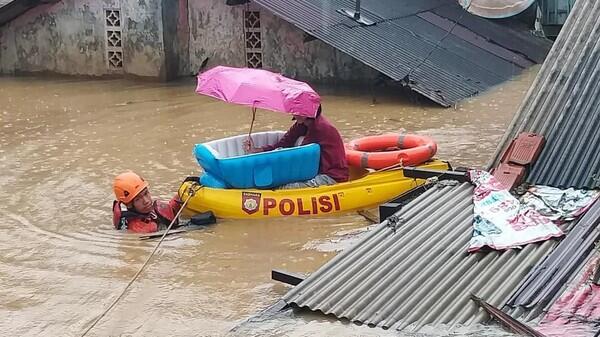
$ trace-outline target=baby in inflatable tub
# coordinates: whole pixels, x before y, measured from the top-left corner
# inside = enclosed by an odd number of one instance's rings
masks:
[[[336,128],[321,114],[322,109],[319,105],[315,118],[294,115],[295,122],[280,140],[275,144],[262,147],[253,147],[248,139],[244,143],[245,150],[249,153],[255,153],[269,151],[279,148],[286,148],[295,146],[296,142],[300,137],[304,137],[300,145],[304,145],[312,143],[316,143],[320,145],[320,157],[319,174],[313,178],[306,181],[294,182],[278,187],[281,189],[290,189],[308,187],[315,187],[325,185],[332,185],[339,182],[344,182],[348,180],[349,176],[348,166],[345,153],[344,144],[340,134]]]

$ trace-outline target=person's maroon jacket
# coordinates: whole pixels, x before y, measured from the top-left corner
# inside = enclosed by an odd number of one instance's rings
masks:
[[[263,147],[263,151],[270,151],[282,147],[293,147],[299,137],[304,136],[302,143],[304,145],[312,143],[316,143],[320,145],[320,166],[319,173],[328,175],[338,182],[343,182],[348,180],[349,176],[348,165],[346,159],[344,145],[342,138],[336,128],[323,116],[318,116],[309,128],[303,124],[295,123],[277,143],[272,145]]]

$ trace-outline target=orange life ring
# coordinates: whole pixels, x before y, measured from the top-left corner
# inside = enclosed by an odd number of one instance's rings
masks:
[[[365,168],[380,169],[392,166],[400,163],[404,166],[414,166],[419,165],[427,161],[433,157],[437,150],[437,145],[431,137],[409,134],[388,134],[384,135],[370,136],[352,140],[346,147],[346,157],[349,165],[352,166]]]

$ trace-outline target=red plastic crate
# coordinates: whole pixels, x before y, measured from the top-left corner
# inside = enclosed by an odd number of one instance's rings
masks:
[[[532,164],[537,159],[543,147],[545,141],[543,136],[531,133],[521,133],[513,142],[509,148],[509,152],[507,156],[503,156],[503,163],[508,163],[526,166]]]
[[[522,182],[525,175],[526,171],[525,167],[510,164],[506,163],[501,163],[497,168],[492,171],[493,176],[508,190],[509,190],[517,186]]]

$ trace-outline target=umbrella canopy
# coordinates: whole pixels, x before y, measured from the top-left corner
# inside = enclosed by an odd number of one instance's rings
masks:
[[[320,103],[320,96],[306,83],[287,78],[279,74],[260,69],[225,67],[227,66],[218,66],[198,75],[196,92],[228,102],[292,114],[293,115],[314,118]]]

